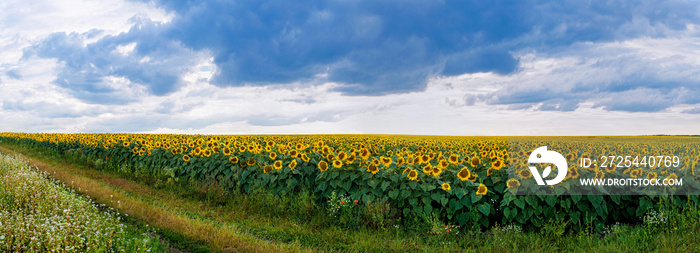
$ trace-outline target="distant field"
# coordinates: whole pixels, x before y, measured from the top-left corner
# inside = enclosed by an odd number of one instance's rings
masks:
[[[578,178],[588,177],[595,178],[629,177],[638,178],[682,178],[694,188],[695,172],[700,155],[697,137],[603,137],[529,138],[514,145],[514,137],[402,136],[380,135],[251,135],[247,136],[116,134],[45,134],[1,133],[0,141],[21,147],[51,151],[99,170],[109,171],[134,178],[142,178],[153,187],[186,188],[195,186],[224,205],[227,197],[241,202],[241,196],[264,197],[260,204],[278,201],[295,205],[294,215],[329,216],[337,227],[344,229],[358,226],[375,229],[410,230],[422,226],[434,234],[476,231],[550,231],[553,227],[567,233],[593,232],[603,234],[621,222],[632,225],[644,223],[649,215],[664,206],[685,210],[695,208],[699,196],[690,194],[645,195],[643,191],[623,195],[607,194],[582,195],[566,193]],[[538,195],[516,195],[537,186],[532,182],[532,174],[526,168],[531,151],[553,141],[570,165],[561,186],[547,187],[548,191]],[[582,158],[630,156],[645,157],[644,161],[628,159],[630,165],[625,167],[612,166],[584,167],[577,162]],[[663,156],[651,164],[646,156]],[[314,217],[303,217],[310,222]],[[328,221],[317,221],[327,226]]]

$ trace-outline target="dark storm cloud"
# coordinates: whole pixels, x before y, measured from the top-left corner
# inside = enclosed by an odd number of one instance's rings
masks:
[[[117,103],[128,103],[131,98],[115,95],[114,87],[103,85],[104,76],[119,76],[147,87],[147,92],[157,95],[169,94],[180,87],[182,74],[193,62],[193,52],[204,50],[212,54],[216,68],[211,83],[220,86],[229,86],[282,84],[321,78],[342,84],[337,90],[346,95],[381,95],[424,90],[429,77],[437,75],[456,75],[478,72],[493,72],[503,76],[517,73],[520,59],[513,56],[513,51],[534,50],[544,53],[565,51],[572,45],[583,42],[606,42],[642,37],[664,37],[667,31],[685,30],[688,23],[698,23],[698,2],[666,1],[593,1],[261,1],[239,1],[206,0],[202,1],[154,1],[175,16],[169,24],[159,24],[137,16],[130,31],[114,36],[107,36],[83,47],[83,41],[88,37],[98,35],[99,31],[83,34],[55,33],[36,45],[25,50],[25,57],[36,56],[56,59],[63,64],[55,84],[74,90],[77,97],[90,102],[100,103],[107,98]],[[511,93],[503,91],[492,103],[508,104],[544,102],[543,110],[574,110],[578,102],[551,100],[573,97],[565,91],[557,98],[548,98],[536,93]],[[638,84],[621,82],[598,90],[596,84],[568,89],[589,89],[578,93],[621,92],[634,89]],[[116,47],[136,42],[135,51],[127,57],[113,52]],[[605,108],[636,108],[609,104]]]

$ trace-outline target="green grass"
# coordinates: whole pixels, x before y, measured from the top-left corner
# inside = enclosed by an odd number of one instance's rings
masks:
[[[72,167],[71,171],[104,183],[105,187],[120,191],[149,205],[208,224],[214,227],[233,231],[250,239],[250,243],[264,245],[271,243],[290,251],[345,251],[394,252],[417,251],[439,252],[502,251],[506,252],[523,251],[558,252],[562,251],[585,252],[625,252],[654,251],[658,252],[699,251],[700,212],[694,207],[679,209],[663,203],[657,206],[655,212],[640,218],[639,224],[631,225],[619,224],[608,226],[603,234],[595,233],[593,227],[573,234],[565,222],[548,221],[540,231],[521,231],[518,227],[505,225],[482,231],[469,227],[451,228],[449,234],[443,227],[449,225],[428,217],[410,217],[404,220],[395,220],[390,207],[383,206],[379,203],[368,206],[346,202],[333,213],[329,204],[317,204],[312,193],[302,192],[287,196],[278,196],[262,191],[247,195],[223,190],[220,186],[181,182],[176,184],[163,182],[146,176],[136,177],[102,169],[89,159],[73,157],[69,159],[61,155],[46,151],[11,147],[29,157],[43,161],[54,167]],[[182,243],[176,247],[195,252],[205,252],[214,247],[197,247],[205,243],[185,236],[183,231],[167,230],[159,227],[158,233],[169,240]]]

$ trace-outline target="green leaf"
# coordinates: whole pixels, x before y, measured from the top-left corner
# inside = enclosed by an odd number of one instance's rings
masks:
[[[598,208],[604,201],[603,196],[599,195],[587,195],[587,197],[591,203],[592,203],[594,208]]]
[[[557,197],[555,196],[549,195],[544,197],[545,201],[550,207],[554,207],[556,205]]]
[[[453,191],[455,195],[458,199],[460,199],[466,195],[467,193],[467,191],[466,190],[462,188],[457,188],[459,189],[453,190]]]
[[[393,189],[395,190],[389,191],[388,196],[392,199],[396,200],[396,198],[397,198],[399,194],[399,190],[397,189]]]
[[[604,220],[606,219],[608,214],[607,205],[603,204],[596,207],[596,211],[600,217],[604,218],[602,219]]]
[[[538,205],[538,200],[536,196],[528,195],[530,196],[526,196],[525,199],[528,204],[533,207],[537,207]]]
[[[441,203],[443,207],[447,206],[448,202],[448,198],[447,198],[443,196],[440,200],[439,202]]]
[[[478,210],[483,214],[487,216],[490,214],[491,208],[490,204],[486,203],[482,204],[479,204],[477,207]]]
[[[432,207],[433,206],[428,205],[424,206],[424,211],[426,215],[427,215],[431,213],[432,213],[433,209]]]
[[[478,202],[480,199],[481,201],[482,195],[477,195],[474,193],[472,193],[471,196],[472,204]]]
[[[390,182],[388,181],[384,181],[381,186],[382,191],[386,191],[386,189],[390,184]]]
[[[524,209],[525,205],[525,204],[522,197],[519,197],[513,200],[513,201],[515,205],[521,209]]]
[[[571,195],[572,201],[573,199],[573,204],[575,204],[579,202],[579,201],[582,197],[582,195]]]
[[[620,195],[610,195],[611,200],[616,204],[620,205],[621,203],[621,199]]]
[[[506,207],[503,209],[504,217],[507,219],[505,220],[509,220],[511,219],[511,215],[512,209],[508,207]]]
[[[432,201],[430,197],[425,196],[425,197],[422,198],[422,202],[426,205],[431,205],[431,203]]]
[[[653,203],[645,198],[642,198],[639,203],[639,205],[636,211],[636,216],[641,216],[646,213],[647,210],[653,206]]]
[[[432,199],[439,202],[442,197],[443,197],[442,194],[441,194],[437,192],[433,193],[432,192],[431,197]]]

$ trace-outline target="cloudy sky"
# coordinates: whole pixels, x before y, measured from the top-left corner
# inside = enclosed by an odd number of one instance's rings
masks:
[[[476,135],[561,135],[700,134],[700,1],[687,1],[363,1],[359,0],[319,1],[163,1],[2,0],[0,8],[0,132],[123,132],[259,134],[325,133]]]

